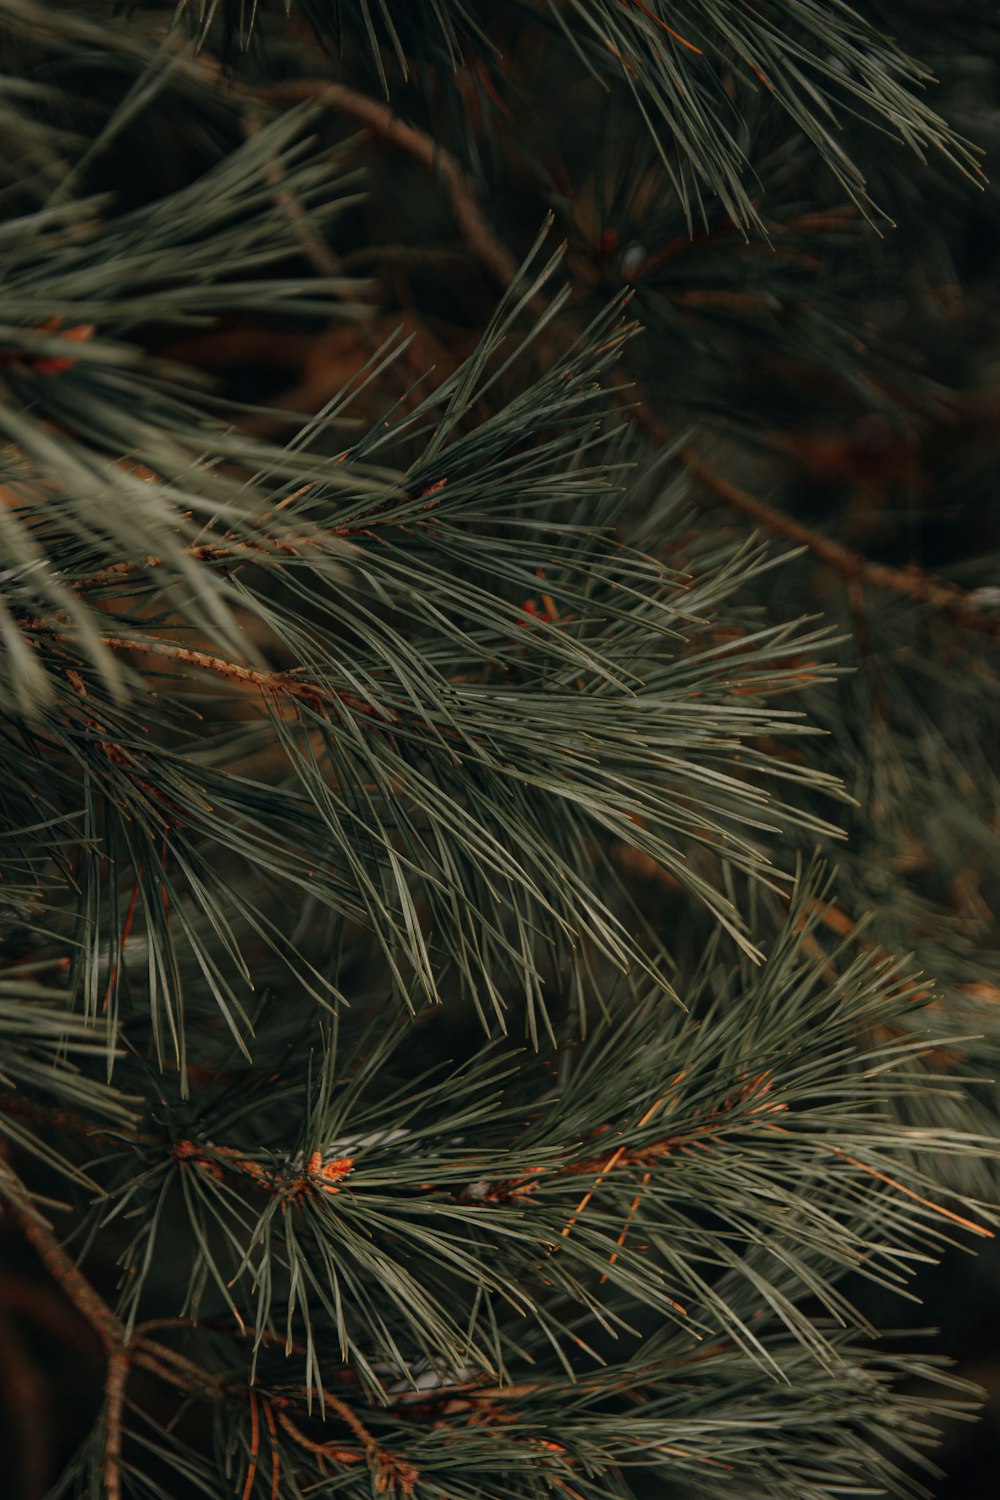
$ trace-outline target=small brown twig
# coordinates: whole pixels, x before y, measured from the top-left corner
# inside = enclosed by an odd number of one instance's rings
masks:
[[[99,1295],[43,1221],[14,1198],[7,1203],[8,1210],[46,1268],[73,1304],[99,1336],[106,1350],[112,1355],[125,1344],[125,1327]]]
[[[445,246],[414,246],[403,244],[376,244],[362,247],[343,256],[341,262],[342,274],[351,274],[372,265],[421,271],[453,273],[469,267],[471,256],[468,248],[462,244],[456,248]]]
[[[297,1172],[269,1168],[245,1153],[219,1145],[207,1145],[185,1138],[174,1140],[139,1130],[109,1129],[88,1120],[85,1116],[29,1102],[15,1093],[0,1093],[0,1114],[15,1115],[88,1140],[159,1149],[181,1168],[188,1166],[204,1171],[219,1180],[226,1171],[256,1189],[278,1193],[288,1200],[301,1201],[310,1195],[327,1198],[340,1190],[338,1184],[352,1173],[355,1163],[352,1157],[325,1159],[315,1151]],[[140,1324],[132,1331],[135,1340],[149,1344],[148,1335],[157,1330],[193,1328],[195,1324],[188,1318],[158,1318]],[[87,1322],[95,1328],[99,1326],[85,1308],[80,1309]],[[174,1358],[172,1352],[156,1345],[160,1356]],[[0,1294],[12,1279],[0,1277]],[[49,1310],[49,1323],[56,1314],[55,1310]]]
[[[359,539],[376,539],[379,528],[396,526],[405,529],[427,520],[438,501],[422,495],[393,496],[380,507],[337,526],[283,535],[262,533],[260,540],[236,539],[227,536],[213,542],[188,544],[184,549],[184,556],[194,561],[227,566],[245,563],[262,565],[276,556],[301,557],[329,545],[355,544]],[[150,554],[141,560],[129,559],[116,561],[74,582],[76,593],[100,588],[143,569],[154,569],[166,565],[163,558]],[[305,485],[281,501],[257,523],[261,528],[272,520],[277,512],[312,489],[313,485]],[[414,509],[413,500],[427,502]]]
[[[894,567],[874,561],[769,505],[717,473],[700,458],[687,449],[681,455],[689,473],[714,498],[776,535],[782,536],[806,548],[849,582],[864,584],[898,594],[946,615],[959,625],[994,637],[1000,637],[1000,613],[984,613],[973,594],[957,585],[942,580],[914,565]],[[654,419],[644,416],[641,424],[654,435],[663,435]]]
[[[321,1460],[328,1460],[342,1467],[365,1461],[369,1466],[376,1495],[382,1494],[391,1488],[400,1492],[408,1500],[413,1496],[419,1477],[417,1470],[406,1460],[381,1447],[356,1414],[340,1400],[327,1394],[324,1398],[326,1404],[334,1410],[356,1438],[360,1451],[331,1441],[317,1442],[302,1431],[283,1410],[277,1411],[277,1422],[295,1443]]]
[[[267,170],[268,180],[275,191],[275,200],[287,215],[295,230],[306,257],[321,276],[328,277],[341,277],[344,273],[340,264],[321,235],[316,231],[296,193],[289,185],[279,162],[274,158]],[[256,110],[249,108],[243,121],[248,138],[257,135],[263,127],[263,120]]]
[[[121,1472],[122,1428],[126,1386],[131,1362],[128,1352],[122,1347],[109,1354],[105,1383],[105,1434],[103,1468],[103,1483],[106,1500],[121,1500]]]
[[[271,1403],[265,1400],[264,1405],[264,1414],[268,1432],[271,1452],[272,1474],[271,1500],[279,1500],[280,1470],[280,1457],[277,1442],[277,1426]]]
[[[447,195],[457,224],[474,257],[500,288],[505,291],[518,276],[518,262],[497,237],[481,209],[475,184],[454,156],[428,134],[398,117],[389,105],[369,98],[346,86],[321,79],[296,79],[282,82],[254,92],[251,97],[258,102],[281,105],[310,101],[340,112],[373,132],[381,139],[410,155],[438,177]]]
[[[342,1466],[347,1466],[364,1461],[365,1452],[324,1441],[317,1441],[301,1431],[285,1411],[279,1410],[277,1414],[277,1423],[298,1446],[318,1457],[327,1459]]]
[[[135,1340],[136,1358],[137,1364],[139,1351],[172,1373],[171,1379],[182,1380],[186,1389],[213,1397],[221,1393],[224,1383],[219,1376],[205,1370],[184,1355],[164,1344],[155,1342],[146,1336]]]
[[[229,1384],[222,1376],[205,1370],[182,1354],[148,1338],[150,1329],[177,1325],[180,1319],[156,1320],[139,1328],[130,1343],[126,1328],[72,1260],[49,1228],[27,1208],[12,1198],[7,1205],[11,1215],[55,1281],[101,1339],[106,1355],[102,1488],[106,1500],[121,1500],[123,1420],[129,1371],[141,1367],[184,1394],[215,1401],[238,1397],[249,1402],[252,1426],[251,1463],[244,1494],[249,1498],[255,1478],[260,1436],[259,1405],[263,1405],[271,1446],[272,1466],[272,1500],[276,1500],[279,1486],[279,1459],[276,1445],[277,1427],[269,1398],[257,1394],[251,1386]],[[412,1496],[419,1476],[408,1461],[384,1449],[349,1405],[328,1393],[324,1399],[354,1437],[359,1447],[317,1441],[307,1437],[283,1411],[278,1411],[278,1422],[297,1445],[314,1456],[345,1466],[365,1461],[370,1466],[376,1495],[395,1487],[404,1497]]]
[[[256,668],[202,651],[152,637],[102,636],[99,643],[109,650],[158,656],[195,669],[208,672],[239,687],[252,689],[271,699],[299,700],[307,703],[338,702],[351,711],[374,718],[388,725],[399,723],[400,716],[396,711],[370,702],[348,692],[319,683],[302,680],[286,672]]]
[[[121,1500],[121,1480],[122,1419],[126,1385],[131,1362],[124,1326],[70,1257],[49,1228],[25,1206],[11,1199],[7,1206],[12,1216],[46,1268],[71,1302],[96,1332],[105,1348],[107,1359],[105,1383],[105,1429],[103,1463],[103,1489],[107,1500]]]
[[[251,1500],[256,1479],[260,1437],[259,1400],[256,1392],[251,1389],[249,1398],[251,1421],[251,1435],[248,1465],[242,1500]]]

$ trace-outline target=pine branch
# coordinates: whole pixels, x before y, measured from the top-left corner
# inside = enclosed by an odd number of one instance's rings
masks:
[[[410,154],[441,178],[470,252],[504,291],[517,279],[518,265],[490,228],[479,210],[475,184],[441,146],[425,133],[400,121],[389,106],[380,105],[338,85],[330,85],[321,80],[297,80],[266,91],[260,96],[267,103],[289,103],[309,100],[340,109],[378,132],[380,136]],[[682,455],[688,469],[714,496],[770,531],[804,545],[847,579],[897,592],[947,615],[964,627],[991,635],[997,632],[997,621],[984,613],[979,599],[958,586],[935,579],[914,566],[902,570],[874,562],[774,509],[715,473],[690,452]],[[664,446],[669,446],[664,429],[645,410],[638,421]],[[633,274],[639,279],[643,273],[642,265]]]
[[[544,1484],[553,1462],[589,1492],[588,1476],[596,1461],[628,1465],[638,1462],[690,1480],[714,1494],[713,1473],[727,1486],[740,1473],[749,1481],[766,1450],[741,1438],[744,1415],[731,1407],[719,1416],[712,1390],[714,1380],[725,1377],[729,1350],[724,1341],[685,1359],[669,1342],[647,1346],[636,1369],[619,1366],[572,1384],[550,1378],[514,1381],[495,1389],[481,1382],[439,1380],[382,1409],[368,1406],[363,1419],[354,1402],[327,1394],[319,1439],[305,1429],[316,1421],[306,1410],[307,1391],[282,1384],[251,1385],[232,1365],[214,1375],[139,1329],[131,1344],[108,1340],[107,1385],[113,1409],[104,1420],[101,1466],[106,1493],[121,1486],[126,1382],[130,1368],[144,1369],[188,1398],[210,1403],[227,1422],[247,1422],[244,1493],[253,1494],[265,1427],[271,1452],[271,1487],[311,1471],[322,1477],[331,1463],[345,1477],[361,1464],[379,1491],[412,1496],[425,1470],[451,1469],[457,1483],[466,1464],[481,1471],[484,1456],[492,1454],[493,1465],[534,1459]],[[843,1407],[829,1402],[832,1381],[800,1352],[795,1381],[755,1389],[748,1399],[760,1430],[762,1410],[772,1409],[764,1430],[781,1432],[783,1407],[795,1431],[799,1402],[815,1424],[820,1410],[839,1441],[850,1429],[851,1409],[841,1430]],[[843,1362],[862,1383],[868,1412],[882,1408],[894,1368],[849,1345],[839,1331]],[[99,1298],[89,1289],[83,1294],[75,1266],[67,1269],[61,1248],[43,1236],[39,1251],[54,1274],[103,1331],[109,1327]],[[577,1416],[562,1417],[558,1441],[543,1436],[570,1389]],[[623,1428],[619,1403],[640,1380],[644,1397]],[[909,1431],[905,1406],[886,1407],[887,1421]],[[440,1447],[440,1411],[449,1412],[447,1457]],[[962,1411],[962,1388],[957,1399],[938,1401],[940,1411]],[[325,1433],[332,1424],[343,1424],[354,1442]],[[836,1445],[830,1450],[831,1476],[839,1470]],[[940,1382],[940,1372],[926,1368],[920,1372]],[[871,1453],[852,1445],[854,1458]]]
[[[996,634],[959,560],[909,572],[870,561],[893,526],[890,459],[874,457],[880,514],[850,515],[837,543],[746,493],[699,457],[723,430],[757,470],[782,451],[815,454],[810,427],[901,413],[916,431],[938,379],[973,389],[994,361],[985,311],[946,361],[943,344],[981,292],[985,217],[972,213],[945,177],[976,176],[975,155],[927,105],[939,65],[941,111],[984,135],[990,33],[978,0],[940,26],[940,0],[302,0],[294,9],[338,55],[321,54],[279,6],[132,6],[109,26],[99,0],[85,7],[0,0],[0,1187],[27,1274],[0,1277],[0,1325],[104,1361],[87,1436],[53,1492],[70,1500],[274,1499],[336,1490],[348,1500],[633,1500],[637,1493],[831,1500],[847,1493],[921,1495],[935,1422],[970,1411],[970,1392],[920,1355],[879,1353],[887,1297],[919,1295],[918,1267],[996,1233],[992,862],[1000,787],[991,762],[1000,680],[976,630],[934,631],[913,651],[914,609]],[[849,831],[833,886],[804,853]],[[816,559],[848,586],[829,595],[830,628],[816,620]],[[805,551],[777,560],[747,522]],[[565,223],[570,249],[546,261],[551,219]],[[690,502],[716,502],[735,522],[714,527]],[[879,241],[873,199],[903,232]],[[58,1177],[58,1235],[42,1215]]]
[[[683,200],[690,224],[702,210],[705,191],[718,196],[734,220],[760,228],[760,218],[748,185],[739,114],[762,100],[789,119],[855,201],[871,210],[864,175],[836,128],[843,117],[855,117],[873,131],[900,141],[921,158],[935,150],[974,178],[980,171],[975,150],[935,114],[921,96],[930,74],[875,22],[843,3],[821,6],[794,0],[772,0],[749,11],[732,0],[568,0],[543,0],[529,7],[509,2],[495,8],[507,19],[532,25],[534,43],[573,59],[603,87],[617,89],[634,104],[637,118],[656,140]],[[299,9],[320,37],[345,47],[353,63],[367,55],[386,95],[393,93],[393,64],[401,76],[431,68],[444,85],[472,64],[484,79],[483,98],[497,97],[490,73],[497,74],[500,51],[488,22],[461,0],[435,0],[416,14],[388,0],[375,11],[352,0],[300,0]],[[222,8],[224,46],[247,46],[259,15],[242,0],[226,0]],[[213,11],[199,29],[202,39],[209,38]]]

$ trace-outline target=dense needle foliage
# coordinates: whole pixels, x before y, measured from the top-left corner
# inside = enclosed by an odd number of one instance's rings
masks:
[[[0,1391],[11,1496],[273,1500],[339,1493],[421,1500],[722,1496],[795,1500],[932,1493],[938,1424],[977,1406],[921,1326],[912,1282],[922,1264],[990,1240],[995,1217],[1000,689],[997,491],[996,199],[983,170],[1000,121],[998,21],[990,3],[745,0],[180,0],[180,4],[0,0],[0,1239]]]

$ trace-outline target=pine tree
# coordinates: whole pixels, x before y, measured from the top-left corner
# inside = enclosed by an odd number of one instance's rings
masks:
[[[978,1404],[913,1321],[918,1267],[989,1239],[996,1221],[997,911],[1000,825],[996,442],[995,200],[981,166],[997,130],[998,25],[992,4],[821,0],[293,0],[111,4],[1,0],[0,719],[5,770],[0,827],[0,1362],[10,1495],[155,1500],[384,1495],[416,1500],[727,1496],[781,1500],[930,1493],[939,1424]]]

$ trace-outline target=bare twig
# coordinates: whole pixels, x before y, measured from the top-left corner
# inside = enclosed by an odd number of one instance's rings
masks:
[[[297,700],[308,703],[338,702],[351,711],[371,717],[389,726],[400,721],[399,713],[328,685],[301,679],[288,672],[255,668],[243,663],[153,637],[101,636],[101,644],[109,650],[158,656],[195,669],[211,673],[237,687],[251,689],[273,699]],[[41,622],[39,629],[48,629]]]
[[[274,1413],[270,1402],[265,1401],[264,1408],[265,1422],[267,1426],[271,1451],[272,1475],[271,1500],[279,1500],[280,1470],[280,1458],[277,1437],[277,1428]]]
[[[322,549],[355,543],[356,538],[376,538],[379,527],[410,527],[419,524],[425,513],[433,511],[437,502],[432,495],[393,495],[382,508],[329,528],[318,528],[284,535],[262,531],[264,525],[272,521],[275,513],[313,488],[309,483],[287,497],[257,523],[261,529],[260,539],[235,539],[227,536],[208,543],[192,543],[184,547],[184,556],[198,562],[225,565],[254,564],[262,566],[277,556],[303,557]],[[77,594],[104,587],[116,580],[129,577],[143,568],[151,570],[166,565],[163,558],[149,553],[143,560],[119,560],[75,581],[73,586]],[[425,501],[414,514],[413,500]]]
[[[103,1474],[104,1493],[107,1500],[121,1500],[121,1472],[122,1426],[126,1387],[130,1366],[129,1355],[123,1347],[109,1355],[105,1383],[105,1432]]]
[[[13,1198],[6,1206],[46,1268],[74,1305],[98,1334],[106,1349],[112,1353],[123,1347],[125,1340],[124,1326],[82,1273],[51,1231],[42,1221]]]
[[[351,274],[363,268],[373,265],[419,271],[453,273],[469,267],[471,256],[468,247],[451,248],[447,246],[414,246],[403,244],[376,244],[362,247],[343,256],[341,262],[342,274]]]
[[[182,1354],[166,1345],[155,1342],[147,1337],[136,1341],[136,1363],[140,1363],[139,1354],[147,1356],[165,1371],[171,1371],[170,1378],[182,1381],[186,1389],[211,1397],[218,1397],[222,1392],[226,1382],[215,1373],[205,1370]]]
[[[301,1431],[284,1411],[279,1410],[277,1414],[277,1422],[298,1446],[318,1457],[327,1459],[343,1467],[364,1461],[365,1451],[334,1444],[328,1441],[322,1442],[314,1440]]]
[[[250,1404],[256,1443],[259,1447],[258,1396],[251,1385],[228,1383],[223,1376],[204,1369],[180,1353],[143,1335],[130,1344],[125,1327],[82,1273],[47,1226],[14,1199],[6,1205],[25,1236],[62,1290],[99,1336],[106,1352],[104,1431],[102,1486],[105,1500],[122,1500],[121,1469],[124,1409],[129,1371],[134,1367],[144,1369],[186,1395],[212,1401],[240,1398]],[[309,1439],[282,1410],[277,1417],[284,1430],[303,1450],[343,1465],[366,1462],[371,1468],[376,1494],[394,1486],[405,1496],[412,1495],[419,1475],[408,1461],[383,1449],[359,1417],[346,1403],[328,1394],[324,1399],[356,1439],[357,1447]],[[273,1494],[278,1494],[276,1428],[267,1397],[263,1401],[272,1448]],[[161,1326],[161,1319],[149,1326]]]
[[[327,1394],[324,1399],[355,1436],[361,1451],[329,1441],[317,1442],[303,1433],[284,1410],[277,1411],[277,1422],[295,1443],[321,1460],[327,1460],[344,1467],[366,1460],[371,1473],[375,1492],[379,1496],[391,1488],[404,1496],[406,1500],[413,1496],[419,1477],[418,1471],[405,1459],[381,1447],[356,1414],[346,1404]]]
[[[944,614],[962,626],[992,636],[1000,636],[1000,613],[983,611],[975,595],[954,584],[942,580],[914,565],[901,568],[889,566],[872,560],[769,505],[717,473],[701,459],[689,451],[683,451],[682,456],[689,472],[699,485],[716,499],[771,532],[803,546],[847,580],[892,592]],[[663,436],[657,425],[646,417],[641,424],[655,435]]]
[[[320,79],[297,79],[283,82],[254,92],[252,98],[258,102],[282,105],[311,101],[340,112],[375,133],[381,139],[410,155],[438,177],[449,199],[456,222],[471,252],[498,287],[505,291],[517,277],[519,267],[516,259],[498,238],[481,209],[475,185],[454,156],[428,134],[398,117],[389,105],[369,98],[345,86]]]
[[[259,1400],[256,1392],[251,1390],[249,1399],[251,1419],[251,1437],[248,1467],[242,1500],[251,1500],[256,1479],[260,1434],[259,1407]]]
[[[316,231],[296,193],[289,185],[279,162],[273,159],[267,173],[268,179],[275,191],[275,201],[283,208],[294,228],[307,258],[319,274],[325,277],[341,277],[343,273],[342,267],[321,235]],[[253,136],[259,133],[263,125],[262,117],[254,108],[248,108],[244,122],[247,135]]]
[[[124,1326],[79,1269],[47,1226],[14,1199],[7,1205],[23,1233],[47,1269],[73,1304],[98,1334],[106,1350],[107,1362],[105,1385],[105,1433],[103,1463],[103,1489],[107,1500],[121,1500],[121,1466],[122,1414],[130,1362]]]

